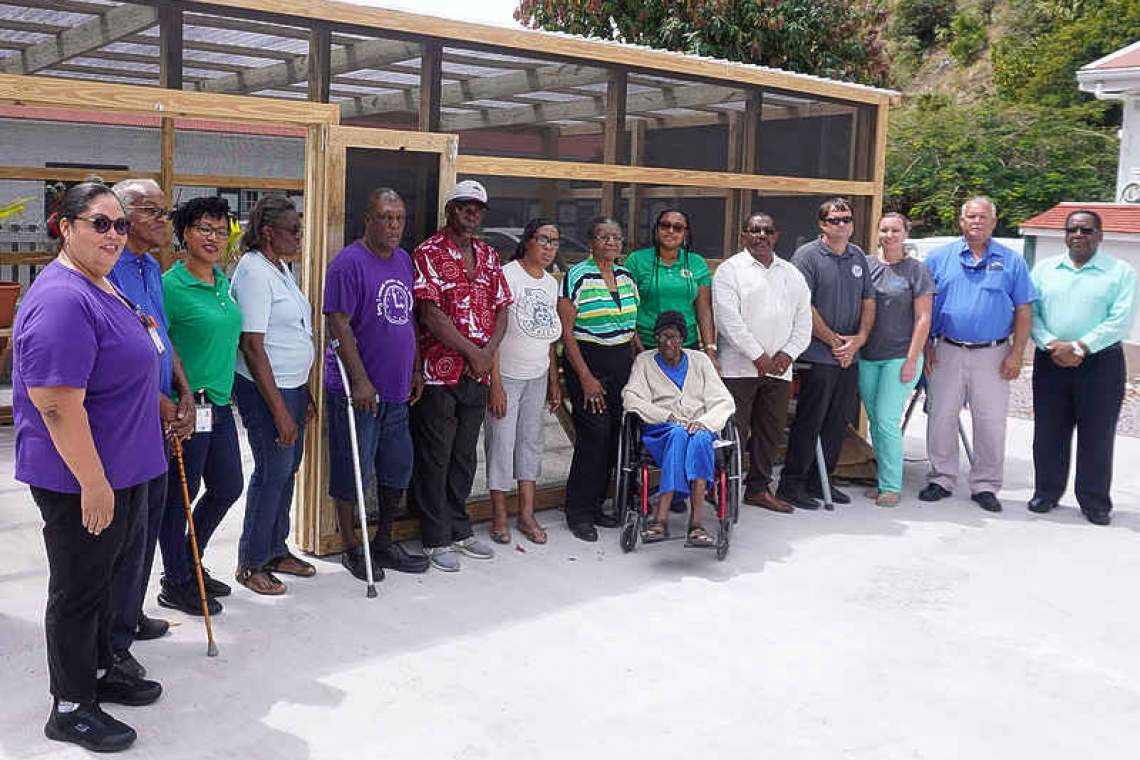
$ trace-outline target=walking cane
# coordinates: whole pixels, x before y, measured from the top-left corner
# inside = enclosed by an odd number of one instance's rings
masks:
[[[347,373],[339,354],[339,341],[334,339],[331,343],[339,373],[345,391],[347,406],[347,413],[351,443],[351,448],[359,517],[361,528],[363,551],[366,565],[367,587],[366,597],[374,598],[378,595],[374,583],[373,568],[369,545],[367,517],[359,456],[358,439],[356,430],[354,409],[352,405],[351,389]]]
[[[173,441],[174,456],[177,462],[181,483],[195,566],[197,581],[208,640],[207,657],[215,657],[219,654],[214,640],[208,606],[195,530],[182,453],[181,443],[176,437]]]

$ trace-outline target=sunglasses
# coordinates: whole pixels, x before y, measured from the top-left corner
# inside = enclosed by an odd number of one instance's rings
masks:
[[[682,223],[662,221],[658,223],[658,228],[662,230],[675,232],[676,233],[681,233],[687,230],[687,225]]]
[[[1071,234],[1093,235],[1098,231],[1095,227],[1087,226],[1071,226],[1065,228],[1066,233]]]
[[[113,220],[109,217],[103,214],[99,214],[93,217],[76,217],[77,220],[87,221],[92,224],[97,234],[106,234],[110,229],[114,228],[115,233],[121,236],[128,236],[131,229],[131,222],[125,217],[121,217]]]
[[[823,220],[826,224],[833,225],[848,224],[853,222],[853,216],[847,215],[849,216],[835,217],[828,217]]]
[[[747,228],[743,231],[748,234],[757,235],[761,234],[772,235],[776,235],[778,231],[775,227],[767,226],[756,228]]]

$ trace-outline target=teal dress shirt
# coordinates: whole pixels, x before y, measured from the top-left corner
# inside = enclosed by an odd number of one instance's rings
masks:
[[[1093,354],[1129,337],[1134,319],[1137,275],[1132,266],[1098,250],[1091,259],[1078,269],[1073,265],[1068,253],[1041,261],[1033,269],[1031,277],[1040,297],[1033,305],[1032,340],[1042,349],[1052,341],[1081,341]]]

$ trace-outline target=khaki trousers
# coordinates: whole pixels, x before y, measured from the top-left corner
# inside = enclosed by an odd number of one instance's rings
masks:
[[[1010,384],[1000,376],[1000,366],[1010,350],[1009,343],[990,348],[969,349],[938,341],[935,347],[935,362],[928,377],[929,411],[927,434],[927,453],[930,465],[927,480],[952,491],[957,484],[959,464],[958,420],[963,404],[968,402],[973,428],[974,461],[969,476],[970,493],[991,492],[996,493],[1001,490],[1003,482],[1005,443]]]

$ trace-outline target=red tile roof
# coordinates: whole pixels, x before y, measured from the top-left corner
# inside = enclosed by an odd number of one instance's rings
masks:
[[[1140,68],[1140,41],[1123,48],[1099,60],[1084,66],[1083,70],[1098,70],[1128,68]]]
[[[1021,223],[1020,227],[1024,230],[1029,228],[1059,230],[1064,229],[1066,216],[1072,211],[1085,209],[1094,211],[1101,216],[1104,232],[1140,234],[1140,204],[1092,203],[1064,202],[1036,216]]]

